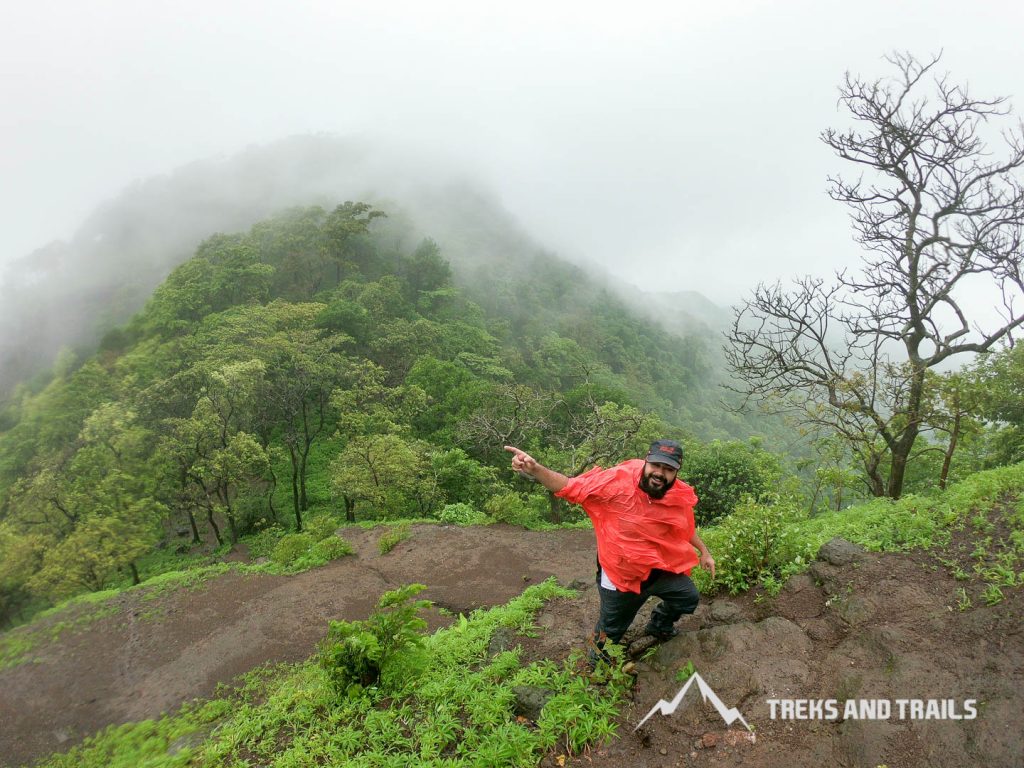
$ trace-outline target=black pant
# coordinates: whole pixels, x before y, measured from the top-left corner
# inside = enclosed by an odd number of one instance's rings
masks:
[[[628,629],[639,610],[650,597],[659,597],[662,601],[654,610],[647,628],[649,632],[670,632],[676,620],[685,614],[693,614],[699,602],[699,594],[693,582],[688,576],[655,569],[641,584],[641,593],[636,593],[605,589],[600,584],[600,570],[598,574],[598,589],[600,596],[600,614],[595,629],[595,638],[600,647],[602,634],[609,640],[618,643]]]

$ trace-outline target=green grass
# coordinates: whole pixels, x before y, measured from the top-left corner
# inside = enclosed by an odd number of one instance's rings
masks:
[[[489,637],[501,625],[531,633],[533,616],[547,598],[572,594],[549,581],[530,589],[507,605],[467,616],[425,639],[426,664],[412,664],[385,688],[368,688],[351,697],[339,696],[315,658],[302,664],[262,669],[248,675],[242,687],[210,701],[190,704],[162,719],[109,728],[66,755],[52,756],[47,766],[296,766],[316,765],[385,766],[535,765],[545,753],[574,754],[614,734],[614,720],[628,683],[613,673],[610,684],[598,689],[569,662],[521,664],[518,649],[487,658]],[[968,529],[977,545],[967,561],[944,560],[955,578],[982,580],[974,599],[962,588],[956,603],[960,610],[1001,601],[1007,590],[1024,582],[1024,464],[979,473],[942,492],[907,496],[898,501],[874,500],[845,510],[809,517],[784,504],[750,506],[701,532],[718,560],[719,579],[713,585],[704,570],[694,570],[695,579],[706,594],[722,588],[738,591],[760,582],[772,592],[791,574],[806,569],[822,544],[837,535],[874,551],[900,551],[916,548],[942,549],[956,529]],[[26,660],[37,642],[93,621],[123,589],[80,596],[39,616],[45,617],[78,604],[96,604],[97,609],[33,633],[31,627],[0,637],[0,666]],[[147,598],[194,585],[229,571],[282,573],[280,565],[247,566],[224,563],[157,575],[138,587]],[[537,724],[522,723],[512,715],[513,686],[529,684],[554,692]],[[384,527],[382,541],[401,541],[411,520],[396,527],[363,523],[360,527]]]
[[[54,642],[66,633],[83,630],[99,619],[114,614],[118,611],[118,607],[110,602],[111,591],[99,593],[91,593],[77,597],[60,606],[48,610],[39,614],[28,624],[0,635],[0,670],[31,661],[32,652],[44,642]],[[49,624],[44,620],[48,617],[56,615],[75,606],[90,606],[76,616]]]
[[[378,539],[378,549],[381,555],[386,554],[401,542],[410,538],[412,534],[408,523],[402,523],[392,526],[385,526],[385,530],[381,534]]]
[[[998,587],[1010,584],[1009,573],[1024,570],[1024,508],[1020,499],[1024,490],[1024,463],[977,473],[944,491],[906,496],[896,501],[880,498],[840,511],[832,511],[810,517],[781,502],[775,505],[752,505],[725,518],[717,525],[700,531],[716,560],[717,579],[713,583],[706,572],[696,568],[692,575],[703,594],[725,590],[736,594],[760,582],[771,592],[776,591],[789,576],[807,569],[823,543],[838,536],[873,551],[904,551],[917,548],[940,550],[949,543],[952,529],[971,525],[980,534],[994,525],[990,517],[996,514],[1011,530],[1009,543],[979,539],[979,553],[986,564],[978,570],[988,583]],[[992,588],[986,600],[998,602],[999,594]],[[1014,583],[1021,583],[1022,575],[1016,575]]]
[[[314,765],[376,766],[535,766],[545,753],[574,754],[615,734],[615,719],[630,680],[615,671],[606,685],[597,688],[570,663],[558,664],[547,661],[522,665],[518,649],[488,657],[488,643],[496,628],[509,627],[524,633],[534,633],[533,617],[547,599],[575,594],[549,581],[531,588],[504,606],[471,614],[425,639],[425,663],[395,678],[387,689],[368,688],[353,697],[340,697],[315,659],[296,665],[275,667],[250,674],[242,688],[211,701],[186,705],[178,713],[155,720],[109,728],[67,754],[52,756],[43,766],[67,767],[254,766],[296,768]],[[536,724],[519,721],[513,714],[513,686],[532,685],[549,689],[553,693]]]
[[[137,593],[144,601],[154,600],[171,592],[196,588],[210,579],[231,571],[242,572],[264,572],[265,567],[231,563],[217,563],[181,571],[164,572],[138,584],[77,595],[34,615],[28,623],[0,635],[0,669],[15,666],[30,660],[32,651],[43,643],[58,641],[65,633],[82,631],[99,619],[118,613],[122,607],[115,602],[120,595]],[[64,614],[69,614],[84,606],[79,614],[50,624],[47,619]],[[145,617],[154,618],[156,613],[148,612]]]

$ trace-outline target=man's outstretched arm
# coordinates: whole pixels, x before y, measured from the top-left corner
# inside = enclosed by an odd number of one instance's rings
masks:
[[[568,481],[567,477],[542,465],[527,453],[513,446],[504,446],[505,450],[513,454],[511,465],[513,470],[539,482],[552,493],[558,492],[564,488]]]

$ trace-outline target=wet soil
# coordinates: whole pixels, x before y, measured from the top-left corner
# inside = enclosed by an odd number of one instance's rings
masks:
[[[634,766],[889,766],[1024,765],[1024,741],[1018,723],[1024,700],[1024,592],[1005,588],[1005,599],[992,607],[977,599],[967,608],[958,599],[960,586],[979,596],[980,584],[954,580],[949,567],[929,553],[891,554],[861,553],[844,565],[817,561],[810,572],[793,578],[776,598],[753,593],[702,601],[697,613],[679,622],[680,636],[657,646],[630,630],[637,679],[613,740],[580,756],[553,751],[543,765]],[[536,618],[541,631],[535,638],[518,638],[525,659],[563,659],[584,646],[596,616],[597,596],[593,583],[594,543],[592,531],[531,532],[501,525],[466,528],[414,525],[411,537],[383,556],[377,549],[378,530],[345,530],[357,554],[293,577],[232,574],[149,601],[134,593],[119,598],[118,611],[35,649],[33,661],[0,672],[0,762],[18,766],[68,748],[107,725],[157,717],[259,665],[305,659],[313,653],[331,618],[365,619],[382,591],[415,581],[429,585],[424,595],[446,610],[429,616],[433,628],[450,621],[446,615],[504,602],[550,575],[581,590],[577,598],[552,600]],[[950,699],[959,714],[966,699],[977,699],[975,719],[785,719],[771,714],[771,699],[849,700]],[[633,730],[660,700],[670,701],[683,685],[678,674],[690,662],[726,708],[735,707],[751,730],[736,721],[730,727],[693,684],[672,715],[654,714],[638,730]],[[648,604],[633,626],[644,627]]]

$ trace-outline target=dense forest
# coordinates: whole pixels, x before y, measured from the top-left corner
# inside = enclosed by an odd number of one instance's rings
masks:
[[[302,531],[310,518],[325,512],[350,521],[482,514],[493,520],[560,522],[569,511],[506,471],[502,445],[512,442],[530,449],[571,473],[637,453],[659,434],[680,434],[693,440],[689,460],[695,473],[713,451],[730,453],[747,484],[778,471],[778,460],[744,442],[707,444],[709,438],[751,433],[750,423],[720,407],[713,347],[704,333],[679,337],[641,318],[578,269],[553,259],[489,267],[460,289],[439,247],[429,239],[405,250],[385,225],[385,213],[363,203],[291,209],[240,234],[215,234],[172,273],[131,321],[106,333],[95,354],[79,359],[66,350],[48,374],[18,388],[0,415],[0,580],[5,621],[45,602],[152,574],[145,557],[156,550],[225,547],[264,529]]]
[[[292,208],[241,233],[212,235],[159,286],[141,313],[106,334],[95,354],[80,359],[65,351],[48,374],[18,387],[0,414],[0,618],[7,624],[67,595],[135,582],[162,569],[162,554],[228,548],[247,535],[300,533],[314,520],[474,519],[532,524],[561,523],[578,515],[507,470],[502,446],[513,442],[571,474],[638,454],[658,435],[681,435],[687,442],[684,475],[702,489],[701,523],[729,513],[743,495],[802,494],[809,509],[847,504],[863,490],[843,444],[833,436],[818,439],[815,460],[794,460],[789,469],[803,470],[803,486],[783,477],[781,457],[762,448],[782,440],[781,424],[738,414],[722,403],[720,355],[707,331],[679,335],[643,318],[577,268],[541,254],[527,262],[490,262],[456,285],[450,265],[432,239],[405,248],[381,209],[349,201],[334,208]],[[959,449],[953,473],[1019,460],[1021,355],[1010,348],[935,391],[935,406],[956,418]],[[949,474],[953,450],[934,432],[912,467],[911,487],[928,487]]]

